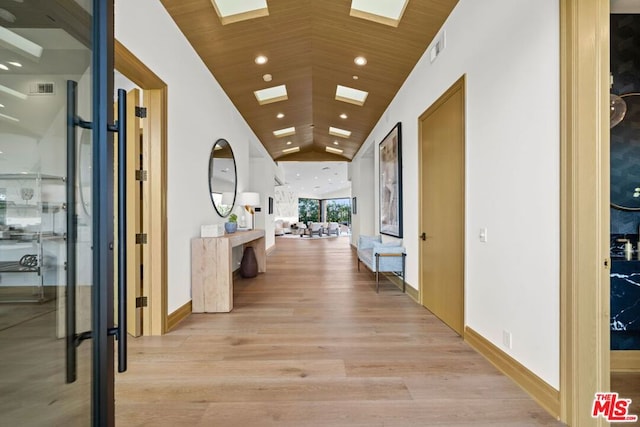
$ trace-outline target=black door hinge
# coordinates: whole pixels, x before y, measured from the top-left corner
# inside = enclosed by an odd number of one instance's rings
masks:
[[[135,109],[135,116],[139,118],[146,118],[147,116],[147,108],[145,107],[140,107],[136,106]]]

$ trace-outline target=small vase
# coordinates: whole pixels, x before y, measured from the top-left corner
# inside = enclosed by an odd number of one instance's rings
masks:
[[[233,233],[237,231],[237,223],[235,222],[227,222],[224,224],[225,230],[228,233]]]

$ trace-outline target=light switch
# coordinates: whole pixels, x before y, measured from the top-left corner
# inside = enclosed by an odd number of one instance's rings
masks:
[[[480,242],[486,243],[487,241],[487,228],[481,228],[480,231],[479,236]]]

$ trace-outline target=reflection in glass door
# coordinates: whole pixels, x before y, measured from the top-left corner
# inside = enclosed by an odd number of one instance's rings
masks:
[[[109,415],[112,411],[112,395],[113,355],[98,351],[116,333],[93,308],[114,303],[98,299],[106,282],[96,280],[96,254],[103,253],[113,239],[111,229],[98,230],[96,216],[109,216],[111,205],[96,207],[95,193],[110,186],[94,174],[98,162],[107,168],[112,160],[104,151],[95,150],[95,141],[106,141],[107,125],[99,126],[97,106],[104,95],[97,92],[98,81],[106,82],[110,72],[105,61],[98,67],[96,48],[106,57],[108,31],[93,31],[96,23],[104,30],[112,1],[86,0],[0,0],[0,397],[0,425],[69,426],[110,425]]]

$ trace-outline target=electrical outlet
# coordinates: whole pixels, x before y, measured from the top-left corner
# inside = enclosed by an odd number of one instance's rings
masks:
[[[488,238],[487,234],[488,232],[486,227],[482,228],[481,227],[479,234],[479,238],[480,242],[486,243]]]
[[[506,348],[511,349],[512,349],[512,335],[509,331],[505,330],[503,330],[503,344]]]

